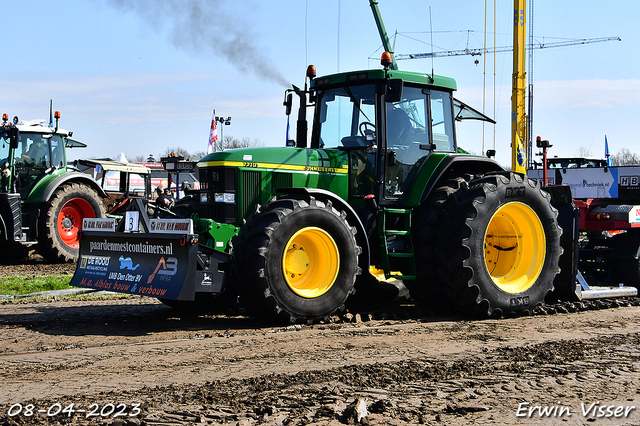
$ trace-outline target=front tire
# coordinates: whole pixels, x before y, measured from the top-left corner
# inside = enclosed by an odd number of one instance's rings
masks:
[[[61,187],[56,191],[41,214],[38,235],[39,251],[49,262],[75,262],[79,254],[79,237],[78,233],[82,228],[83,218],[105,217],[105,208],[102,201],[94,190],[82,184],[74,183]]]
[[[553,279],[559,271],[558,263],[561,252],[560,238],[562,231],[557,222],[557,211],[550,205],[550,196],[535,182],[518,174],[506,172],[487,176],[471,181],[468,187],[462,188],[451,197],[441,215],[440,230],[437,236],[440,249],[436,251],[439,259],[438,272],[448,294],[456,305],[464,312],[485,317],[501,317],[530,313],[535,306],[542,304],[547,293],[553,289]]]
[[[233,267],[240,281],[242,302],[249,312],[259,317],[273,319],[287,323],[304,322],[310,323],[327,318],[343,306],[347,298],[353,291],[356,276],[359,272],[358,263],[359,248],[355,239],[355,228],[350,226],[344,213],[335,209],[329,201],[323,202],[312,197],[298,198],[286,198],[275,200],[262,207],[248,219],[234,240],[234,254]]]

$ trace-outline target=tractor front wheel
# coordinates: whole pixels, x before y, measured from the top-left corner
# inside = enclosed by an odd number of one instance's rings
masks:
[[[79,237],[78,233],[82,228],[83,218],[105,217],[105,206],[95,191],[84,185],[76,183],[63,186],[56,191],[41,213],[39,227],[38,240],[40,253],[48,260],[54,262],[76,262],[79,252]]]
[[[353,291],[356,276],[360,271],[358,267],[358,257],[360,250],[355,241],[355,229],[348,224],[345,214],[335,209],[330,201],[324,202],[311,197],[287,198],[275,200],[260,208],[247,221],[234,240],[234,253],[233,268],[240,280],[241,300],[249,312],[257,316],[291,323],[303,321],[308,323],[327,318],[343,306],[347,298]]]

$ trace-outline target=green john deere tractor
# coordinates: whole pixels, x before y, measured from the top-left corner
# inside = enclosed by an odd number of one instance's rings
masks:
[[[379,290],[381,281],[402,280],[416,302],[434,308],[452,304],[467,313],[482,316],[507,316],[529,312],[543,301],[559,271],[561,229],[549,196],[537,183],[520,174],[508,172],[490,158],[465,154],[458,146],[454,123],[464,119],[491,120],[452,97],[457,83],[446,77],[388,69],[390,59],[383,55],[384,68],[316,77],[312,66],[307,73],[310,84],[292,89],[300,98],[296,141],[280,148],[252,148],[214,152],[199,161],[200,193],[180,200],[175,209],[182,218],[143,220],[138,232],[82,232],[81,260],[72,284],[156,296],[173,307],[215,309],[237,296],[251,314],[291,322],[310,322],[325,319],[344,306],[351,297],[374,293],[383,302],[394,297]],[[181,234],[157,232],[161,229],[177,229],[170,221],[190,221],[195,230]],[[307,108],[314,107],[311,137],[307,137]],[[291,110],[292,92],[284,96],[288,114]],[[121,275],[120,270],[137,264],[135,272]],[[90,266],[100,261],[100,268]]]
[[[454,121],[470,118],[487,119],[452,97],[456,82],[449,78],[392,70],[371,70],[313,78],[308,93],[315,108],[309,148],[305,147],[304,123],[298,129],[298,147],[216,153],[200,160],[200,173],[208,177],[211,190],[235,201],[218,203],[214,198],[200,206],[202,215],[240,227],[234,242],[234,269],[240,284],[240,294],[252,311],[262,314],[308,319],[324,316],[342,306],[355,289],[364,294],[381,278],[403,280],[415,301],[436,309],[449,301],[463,310],[485,316],[524,313],[543,301],[558,271],[561,232],[548,195],[534,182],[521,175],[507,172],[489,158],[458,153]],[[307,91],[298,90],[303,110]]]
[[[0,127],[0,255],[3,259],[24,257],[29,247],[35,247],[42,256],[53,262],[76,262],[79,250],[78,232],[82,227],[83,219],[105,216],[105,209],[102,199],[106,194],[92,177],[77,170],[67,166],[66,149],[87,146],[71,138],[72,133],[58,128],[59,113],[55,111],[56,125],[40,120],[22,122],[16,117],[9,123],[5,113]]]

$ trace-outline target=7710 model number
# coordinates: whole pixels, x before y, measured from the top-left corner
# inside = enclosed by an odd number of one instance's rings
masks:
[[[64,407],[59,403],[55,403],[51,405],[46,409],[39,409],[33,404],[24,405],[17,403],[8,408],[7,416],[12,417],[22,415],[26,417],[30,417],[36,415],[44,415],[51,417],[62,415],[69,417],[75,414],[80,414],[85,416],[85,418],[100,417],[106,418],[111,417],[115,418],[120,417],[133,417],[138,416],[141,412],[140,403],[132,403],[129,405],[122,403],[115,404],[109,403],[102,406],[96,403],[92,404],[86,409],[76,408],[74,402]]]

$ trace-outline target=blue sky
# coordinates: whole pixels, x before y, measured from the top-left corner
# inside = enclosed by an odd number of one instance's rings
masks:
[[[380,41],[367,0],[326,0],[319,2],[300,0],[247,1],[215,0],[74,0],[46,1],[25,0],[3,4],[2,39],[4,43],[2,112],[25,119],[47,118],[50,98],[62,115],[60,127],[74,131],[74,137],[89,147],[72,151],[71,158],[158,155],[170,147],[181,146],[191,151],[205,151],[213,108],[220,115],[232,117],[232,124],[224,128],[225,135],[259,140],[268,146],[284,146],[286,119],[282,105],[284,90],[292,83],[301,87],[308,62],[316,65],[319,75],[342,71],[379,67]],[[554,146],[549,153],[564,156],[577,154],[579,148],[590,150],[592,156],[603,157],[605,135],[614,154],[624,147],[639,153],[636,120],[640,113],[640,66],[636,48],[640,43],[635,21],[640,12],[640,1],[621,2],[536,0],[533,14],[536,41],[554,42],[564,39],[620,36],[623,41],[536,50],[534,66],[534,134],[549,140]],[[485,1],[378,0],[388,33],[398,32],[396,53],[430,52],[429,16],[431,12],[434,50],[465,49],[482,47]],[[459,82],[456,97],[481,110],[485,93],[485,111],[492,117],[495,103],[497,160],[510,165],[510,107],[512,60],[510,52],[500,54],[487,57],[486,75],[482,56],[477,66],[471,56],[399,61],[400,69],[448,75]],[[497,46],[512,45],[513,1],[497,0]],[[480,123],[464,123],[458,126],[459,145],[477,153],[482,151],[483,127]],[[493,46],[493,2],[489,0],[488,45]],[[485,149],[493,146],[494,126],[484,126]]]

